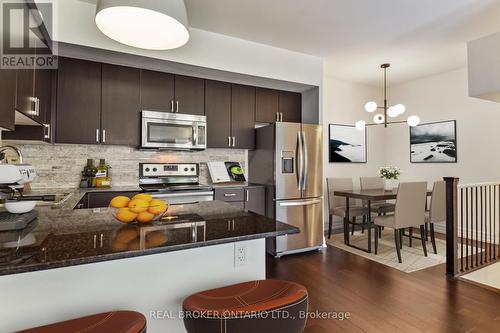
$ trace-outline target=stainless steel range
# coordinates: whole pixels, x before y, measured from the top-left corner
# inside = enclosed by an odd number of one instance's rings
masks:
[[[141,163],[139,167],[139,184],[142,190],[149,193],[155,198],[166,200],[170,204],[187,204],[213,200],[213,190],[211,186],[200,184],[199,177],[199,163]]]

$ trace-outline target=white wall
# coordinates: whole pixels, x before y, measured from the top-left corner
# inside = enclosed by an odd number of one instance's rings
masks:
[[[414,113],[421,117],[423,123],[444,120],[457,120],[457,132],[458,164],[410,164],[409,159],[409,131],[407,126],[401,125],[392,126],[385,132],[385,140],[387,163],[401,168],[403,172],[401,180],[426,180],[430,182],[440,179],[444,176],[459,176],[464,183],[500,180],[500,156],[498,148],[500,144],[500,103],[491,102],[468,97],[468,89],[467,70],[465,68],[413,81],[390,88],[390,103],[403,103],[407,106],[408,114]]]
[[[99,31],[94,22],[95,12],[95,5],[87,2],[74,0],[53,0],[55,12],[55,19],[53,39],[64,42],[162,59],[210,68],[251,75],[320,86],[322,78],[322,58],[316,57],[228,36],[197,29],[190,28],[190,40],[186,45],[178,49],[167,51],[151,51],[134,48],[115,42],[104,35]]]
[[[364,110],[365,103],[370,100],[379,100],[381,91],[379,88],[341,80],[334,77],[334,73],[330,68],[329,64],[325,62],[325,70],[323,84],[323,116],[322,121],[325,133],[324,138],[324,177],[349,177],[353,178],[355,187],[359,189],[359,176],[376,176],[377,172],[380,167],[385,165],[384,128],[378,127],[367,127],[367,151],[368,155],[366,164],[344,163],[329,164],[328,147],[328,125],[333,123],[351,125],[362,119],[370,123],[370,117]],[[325,214],[325,221],[328,221],[328,211],[326,205]],[[325,182],[325,205],[327,202],[327,191]]]

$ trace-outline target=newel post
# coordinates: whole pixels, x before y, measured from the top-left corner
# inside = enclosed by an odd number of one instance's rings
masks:
[[[458,197],[458,186],[459,178],[449,177],[443,177],[446,184],[446,274],[451,277],[455,277],[457,274],[457,262],[458,228],[458,203],[457,205]]]

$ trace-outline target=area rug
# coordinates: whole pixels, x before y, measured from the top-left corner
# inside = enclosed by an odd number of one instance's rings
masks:
[[[427,247],[428,257],[424,256],[420,240],[414,238],[411,249],[409,246],[409,237],[403,237],[403,248],[401,252],[403,263],[398,262],[394,238],[394,234],[392,230],[386,230],[382,232],[382,237],[379,241],[378,254],[374,255],[374,243],[372,240],[372,253],[368,253],[348,246],[344,244],[343,233],[332,235],[331,239],[326,241],[328,244],[351,253],[359,255],[366,258],[396,269],[409,273],[425,269],[434,266],[442,264],[446,262],[446,243],[444,240],[436,239],[437,254],[434,254],[431,242],[427,241]],[[350,238],[351,244],[363,248],[367,248],[367,232],[363,233],[356,231]]]

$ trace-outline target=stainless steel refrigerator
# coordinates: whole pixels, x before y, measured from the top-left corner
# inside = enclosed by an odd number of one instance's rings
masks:
[[[322,143],[322,127],[318,125],[280,122],[256,129],[256,149],[249,152],[249,182],[266,185],[267,195],[266,216],[299,227],[301,232],[295,235],[281,236],[267,240],[267,251],[277,257],[288,254],[306,251],[321,249],[323,244],[323,181],[322,158],[323,154]]]

